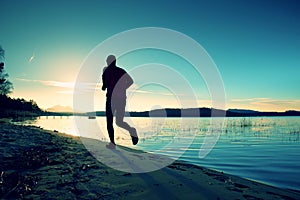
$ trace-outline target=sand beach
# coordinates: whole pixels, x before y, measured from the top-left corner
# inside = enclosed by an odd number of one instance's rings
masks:
[[[300,192],[291,190],[278,188],[205,168],[179,161],[176,161],[170,165],[159,170],[147,173],[130,173],[113,169],[98,161],[85,147],[80,138],[67,135],[54,131],[48,131],[37,127],[14,125],[7,122],[0,122],[0,158],[1,162],[0,169],[0,199],[300,199]],[[89,140],[93,143],[105,146],[105,143],[99,141]],[[122,149],[126,149],[126,147],[117,146],[115,150]]]

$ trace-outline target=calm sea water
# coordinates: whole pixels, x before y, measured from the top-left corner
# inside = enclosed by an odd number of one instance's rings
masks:
[[[185,149],[185,153],[179,158],[194,164],[218,170],[231,174],[279,187],[300,190],[300,117],[254,117],[252,118],[226,118],[223,124],[221,120],[216,126],[211,127],[211,118],[125,118],[128,122],[136,127],[140,138],[140,143],[136,146],[132,146],[130,137],[126,131],[116,127],[116,143],[129,146],[149,152],[157,153],[167,155],[172,157],[177,156],[179,150]],[[108,141],[105,118],[101,117],[94,119],[89,119],[86,117],[81,117],[74,121],[74,117],[43,117],[33,120],[28,120],[21,123],[39,126],[46,129],[59,131],[68,134],[79,135],[96,139]],[[199,158],[199,150],[203,150],[202,146],[205,141],[206,136],[211,134],[210,128],[213,128],[212,133],[217,134],[218,140],[208,155],[203,158]],[[185,137],[193,139],[191,145],[186,146]]]

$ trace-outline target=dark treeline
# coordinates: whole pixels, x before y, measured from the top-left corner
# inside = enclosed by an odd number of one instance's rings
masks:
[[[298,111],[293,111],[293,110],[282,112],[263,112],[251,110],[243,110],[235,109],[223,110],[211,108],[200,108],[178,109],[172,109],[168,108],[166,109],[158,109],[149,111],[141,112],[134,112],[126,113],[127,116],[138,117],[258,117],[279,116],[300,116],[300,112]]]
[[[284,116],[300,116],[300,111],[296,111],[292,110],[283,112],[264,112],[251,110],[235,109],[224,110],[211,108],[190,108],[186,109],[172,108],[167,108],[165,109],[157,109],[149,111],[137,112],[127,112],[126,111],[125,116],[136,117],[261,117]],[[105,112],[103,111],[96,111],[98,112],[93,112],[84,114],[82,115],[93,116],[105,116]],[[74,114],[77,115],[79,114]]]
[[[160,109],[149,111],[148,114],[149,116],[156,117],[166,116],[167,117],[249,117],[280,116],[300,116],[300,112],[298,111],[273,112],[263,112],[251,110],[245,110],[233,109],[225,110],[210,108],[191,108],[187,109]],[[139,112],[134,114],[138,116]],[[143,113],[143,114],[147,114],[148,113]]]
[[[8,73],[5,72],[5,65],[4,61],[5,55],[5,51],[0,45],[0,117],[20,117],[35,116],[39,115],[43,112],[42,111],[38,106],[36,102],[32,100],[28,101],[19,98],[17,99],[10,98],[8,95],[13,92],[13,84],[9,81],[9,77]]]
[[[24,99],[15,99],[11,98],[6,95],[0,95],[0,117],[9,117],[28,116],[34,116],[42,114],[43,112],[38,106],[36,102],[32,100],[28,101],[27,101]]]

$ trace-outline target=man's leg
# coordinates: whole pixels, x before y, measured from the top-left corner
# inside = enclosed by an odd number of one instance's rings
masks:
[[[138,143],[138,135],[137,137],[136,129],[130,126],[129,125],[128,123],[124,122],[125,109],[126,103],[126,98],[124,99],[119,99],[114,102],[116,107],[116,125],[128,131],[130,134],[132,138],[132,141],[134,145]]]
[[[114,136],[113,119],[113,110],[111,102],[111,99],[109,98],[107,98],[106,105],[106,115],[107,125],[107,129],[110,140],[111,143],[115,144],[114,140]]]
[[[129,126],[128,123],[124,122],[123,119],[124,121],[125,110],[126,102],[126,98],[125,100],[121,99],[119,99],[114,102],[116,107],[116,125],[128,131],[131,131],[132,127]]]

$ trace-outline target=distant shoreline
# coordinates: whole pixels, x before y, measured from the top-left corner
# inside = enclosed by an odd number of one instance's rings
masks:
[[[296,111],[292,110],[283,112],[264,112],[252,110],[236,109],[232,109],[224,110],[209,108],[190,108],[186,109],[171,108],[159,109],[148,111],[140,111],[142,112],[134,111],[125,112],[125,116],[136,117],[201,117],[257,117],[270,117],[283,116],[281,117],[288,116],[300,116],[300,111]],[[83,113],[61,112],[45,112],[45,116],[68,116],[72,115],[79,116],[105,116],[105,111],[97,111],[93,112]]]
[[[185,118],[194,117],[204,118],[217,117],[224,117],[228,118],[233,117],[283,117],[300,116],[300,111],[295,111],[293,110],[281,112],[265,112],[252,110],[238,109],[232,109],[224,110],[209,108],[189,108],[185,109],[171,108],[164,109],[159,109],[148,111],[129,111],[125,112],[125,117],[154,117],[152,118],[161,117],[166,117],[170,118],[175,117]],[[18,110],[5,110],[0,114],[0,118],[10,118],[17,119],[46,116],[84,116],[93,118],[94,117],[105,117],[105,111],[99,111],[83,113],[77,112],[48,112],[50,111],[33,112]]]

